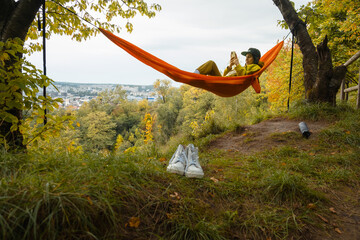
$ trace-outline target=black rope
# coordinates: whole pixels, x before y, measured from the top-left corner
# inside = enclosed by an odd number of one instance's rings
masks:
[[[292,27],[294,28],[290,28],[290,32],[292,33],[292,43],[291,58],[290,69],[289,86],[289,90],[288,97],[287,108],[289,112],[290,102],[291,84],[292,79],[293,61],[294,50],[295,38],[296,33],[297,29],[296,29],[299,24],[304,25],[306,28],[306,21],[304,24],[304,22],[300,20]],[[288,36],[290,34],[289,32]]]
[[[46,0],[43,0],[42,6],[43,24],[42,28],[43,36],[43,72],[45,76],[47,75],[46,62],[46,5],[45,7]],[[79,18],[95,27],[95,28],[99,28],[97,26],[85,19],[81,17],[73,11],[59,3],[54,1],[55,0],[50,0],[61,7],[65,9]],[[47,94],[46,90],[46,86],[43,86],[43,95],[45,100],[44,109],[44,125],[48,124],[47,123],[47,117],[46,98]],[[40,29],[41,27],[40,18],[38,14],[38,28]]]
[[[47,72],[46,69],[46,15],[45,4],[46,0],[43,0],[43,6],[42,10],[43,18],[43,29],[42,27],[43,33],[43,72],[46,77]],[[43,94],[45,101],[44,118],[44,125],[46,125],[47,121],[47,115],[46,117],[47,112],[46,103],[46,87],[44,84],[43,90]]]
[[[46,66],[46,13],[45,4],[46,0],[43,0],[42,14],[43,16],[43,24],[42,28],[43,34],[43,72],[45,76],[47,75]],[[61,7],[65,9],[79,18],[88,23],[96,28],[98,28],[98,27],[89,21],[84,18],[80,16],[76,13],[70,9],[57,2],[54,1],[54,0],[50,0]],[[47,124],[47,112],[46,103],[45,101],[44,116],[44,125]],[[47,95],[46,90],[46,86],[44,86],[43,89],[43,94],[45,100]],[[40,30],[40,18],[38,14],[38,26]]]
[[[97,26],[84,18],[80,16],[75,12],[68,8],[64,6],[60,3],[57,2],[53,0],[49,0],[51,1],[63,8],[65,9],[71,13],[84,21],[88,23],[96,28],[98,28]]]
[[[292,43],[291,58],[290,69],[289,86],[289,90],[288,97],[287,108],[289,112],[290,101],[291,85],[292,77],[293,61],[294,45],[295,38],[294,36],[294,32],[292,35]]]
[[[285,40],[286,40],[290,34],[291,32],[290,30],[289,33],[282,39]]]

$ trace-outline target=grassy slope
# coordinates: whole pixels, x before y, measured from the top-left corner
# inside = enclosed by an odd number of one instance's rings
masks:
[[[200,147],[200,159],[205,172],[204,179],[189,179],[166,172],[167,161],[162,161],[162,156],[154,157],[139,153],[110,156],[59,153],[18,155],[2,153],[0,159],[1,181],[0,186],[0,239],[184,239],[292,239],[350,239],[358,233],[351,228],[352,216],[359,216],[360,142],[360,112],[341,107],[336,109],[330,108],[312,108],[300,109],[290,117],[317,120],[326,119],[332,121],[332,125],[321,133],[318,141],[307,149],[300,149],[288,144],[275,150],[262,152],[251,155],[244,155],[219,151],[208,151],[207,144],[211,136],[194,143]],[[172,151],[165,156],[170,159]]]

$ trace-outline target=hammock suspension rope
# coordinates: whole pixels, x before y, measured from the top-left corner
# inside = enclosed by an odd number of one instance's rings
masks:
[[[46,11],[45,6],[46,0],[43,0],[42,7],[43,25],[42,23],[43,45],[43,72],[45,76],[47,75],[46,62]],[[48,124],[47,123],[47,118],[46,113],[47,115],[46,101],[45,101],[44,106],[44,125]],[[46,86],[44,84],[43,89],[43,93],[44,99],[46,99],[47,94],[46,90]],[[38,22],[39,32],[41,28],[40,18],[38,14]]]
[[[290,68],[289,85],[288,98],[287,105],[287,109],[289,112],[290,101],[291,85],[292,77],[293,61],[294,45],[295,37],[294,39],[294,34],[292,34],[292,44],[291,55]]]

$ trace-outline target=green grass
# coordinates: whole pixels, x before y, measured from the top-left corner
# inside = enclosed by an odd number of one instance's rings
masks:
[[[200,150],[200,158],[205,174],[204,179],[190,179],[166,172],[167,163],[179,142],[173,139],[169,143],[161,152],[150,151],[102,156],[98,154],[75,154],[63,152],[30,152],[26,154],[9,154],[3,151],[0,156],[0,239],[181,239],[302,239],[313,231],[325,231],[324,224],[316,214],[326,215],[326,210],[333,206],[327,192],[345,188],[358,188],[360,181],[360,112],[342,106],[336,109],[326,106],[312,106],[300,110],[292,116],[318,120],[330,118],[334,124],[319,134],[319,139],[305,150],[289,145],[251,155],[217,150],[209,151],[206,147],[217,135],[209,135],[195,141]],[[273,141],[298,141],[297,136],[292,133],[270,135]],[[316,208],[309,208],[309,204],[316,205]],[[160,161],[164,156],[168,161]]]
[[[345,103],[339,103],[335,108],[329,104],[319,103],[313,103],[311,104],[301,101],[295,103],[291,107],[289,111],[288,116],[292,118],[300,118],[306,120],[325,120],[332,121],[337,120],[342,117],[343,117],[344,113],[356,114],[354,109],[350,106]]]
[[[308,188],[309,184],[306,179],[301,174],[297,174],[290,171],[284,170],[277,170],[270,175],[264,179],[264,187],[265,189],[264,194],[267,200],[280,203],[287,202],[293,203],[297,201],[306,202],[312,202],[320,200],[321,198],[314,190],[309,187]]]

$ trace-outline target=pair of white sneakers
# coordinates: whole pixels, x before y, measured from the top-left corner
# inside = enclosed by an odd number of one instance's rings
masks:
[[[204,173],[201,166],[200,166],[198,154],[198,148],[193,145],[194,144],[189,144],[185,149],[184,146],[180,144],[170,160],[167,169],[168,172],[175,173],[180,175],[184,175],[184,173],[186,177],[193,178],[202,178],[204,175]]]

